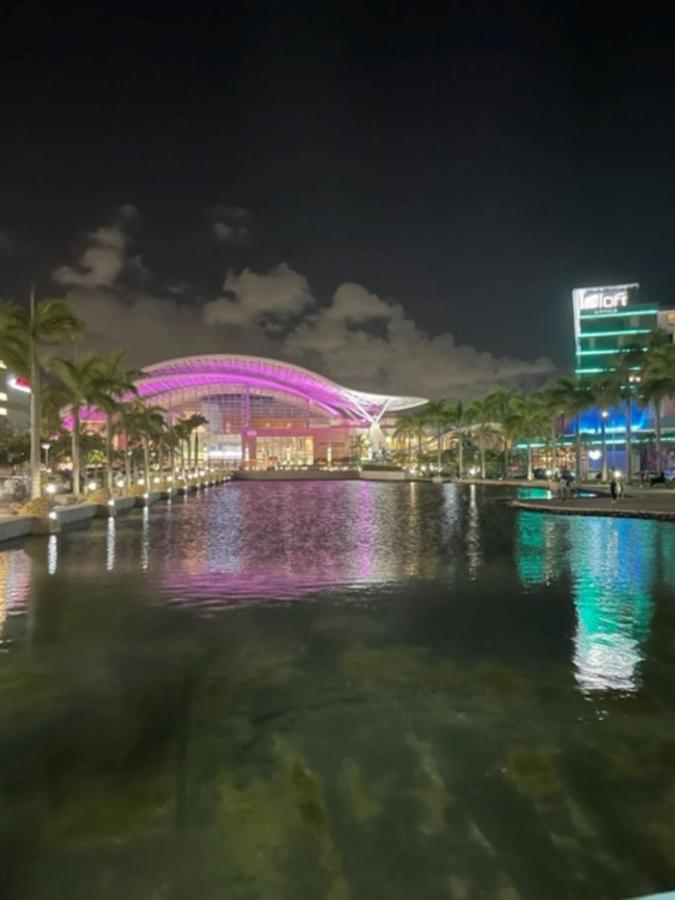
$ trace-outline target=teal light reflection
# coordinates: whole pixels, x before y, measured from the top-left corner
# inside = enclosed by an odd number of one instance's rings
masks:
[[[655,580],[659,534],[659,522],[624,518],[585,518],[568,522],[570,564],[577,618],[574,659],[577,683],[584,692],[611,690],[634,692],[639,689],[639,666],[644,657],[644,645],[649,635],[653,610],[652,593]]]
[[[516,557],[519,576],[523,585],[529,589],[550,584],[568,571],[570,577],[577,620],[573,659],[576,680],[583,693],[612,690],[633,693],[639,689],[639,667],[644,658],[644,647],[650,631],[653,609],[653,589],[657,577],[659,556],[665,561],[675,548],[675,531],[655,521],[625,518],[561,517],[522,511],[517,517],[516,538]],[[664,561],[664,574],[675,581],[675,564],[668,563],[671,571],[667,573]]]

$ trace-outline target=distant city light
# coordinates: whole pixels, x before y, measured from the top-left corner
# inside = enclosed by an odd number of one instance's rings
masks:
[[[30,382],[26,379],[12,374],[7,377],[7,386],[13,389],[25,393],[30,393],[31,391]]]

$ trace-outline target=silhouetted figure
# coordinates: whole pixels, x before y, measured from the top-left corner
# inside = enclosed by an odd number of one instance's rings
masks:
[[[610,490],[610,494],[612,502],[616,502],[618,496],[619,488],[619,484],[616,476],[613,474],[609,484]]]

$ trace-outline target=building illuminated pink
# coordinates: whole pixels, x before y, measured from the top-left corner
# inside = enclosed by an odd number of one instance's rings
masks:
[[[424,404],[424,398],[369,393],[342,386],[316,373],[289,363],[258,357],[238,355],[206,355],[180,358],[158,363],[144,368],[136,383],[139,396],[148,402],[163,407],[170,422],[195,413],[202,414],[208,423],[200,435],[200,457],[221,461],[234,466],[242,465],[265,468],[288,465],[311,465],[318,461],[335,462],[351,456],[356,439],[365,434],[374,450],[381,447],[397,414]],[[84,421],[100,421],[103,415],[97,410],[84,411]]]

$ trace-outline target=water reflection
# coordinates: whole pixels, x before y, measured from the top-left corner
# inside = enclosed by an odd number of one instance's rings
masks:
[[[659,575],[659,559],[664,561],[664,574],[671,584],[674,568],[671,562],[675,539],[675,529],[668,524],[628,518],[556,517],[538,513],[520,512],[517,518],[517,567],[522,582],[529,588],[547,584],[569,573],[577,620],[574,647],[575,678],[583,692],[614,690],[634,693],[640,686],[639,673],[653,614],[653,590]]]
[[[476,579],[482,560],[480,538],[480,519],[479,510],[476,498],[476,485],[472,483],[469,487],[469,508],[467,534],[467,561],[469,577],[473,580]]]
[[[675,581],[675,527],[650,522],[562,518],[511,510],[508,489],[423,484],[231,484],[197,496],[64,531],[52,542],[39,537],[0,552],[0,775],[3,899],[197,897],[336,898],[486,897],[590,900],[639,895],[674,881],[672,657],[675,623],[661,590]],[[650,628],[649,667],[643,665]]]
[[[107,520],[106,531],[106,571],[111,572],[114,570],[115,564],[115,551],[116,529],[116,520],[115,516],[109,516]]]
[[[13,616],[24,615],[31,588],[31,561],[24,549],[12,549],[0,552],[0,646],[11,639],[11,620]]]
[[[197,507],[190,510],[190,529],[181,528],[180,540],[172,540],[170,554],[163,551],[167,533],[153,531],[153,565],[161,561],[162,583],[166,591],[180,596],[181,603],[195,594],[202,598],[245,597],[290,597],[312,590],[347,585],[361,586],[389,584],[407,578],[434,577],[455,562],[445,548],[450,548],[457,525],[456,487],[445,493],[439,486],[420,484],[375,484],[364,482],[277,483],[271,491],[268,484],[233,484],[223,491],[215,491]]]
[[[142,509],[141,545],[141,552],[140,556],[141,562],[141,569],[145,572],[148,568],[150,557],[150,509],[148,505],[144,505]]]

